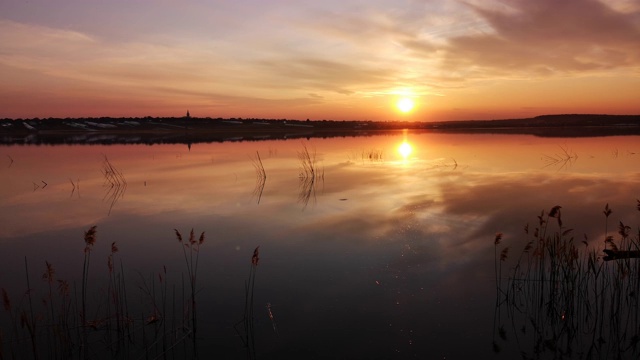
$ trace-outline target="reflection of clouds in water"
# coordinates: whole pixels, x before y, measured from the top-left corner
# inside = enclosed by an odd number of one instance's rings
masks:
[[[363,252],[370,251],[381,243],[395,243],[395,256],[404,256],[403,263],[410,257],[398,249],[408,244],[412,253],[423,254],[416,261],[430,268],[445,267],[474,261],[475,256],[492,256],[493,246],[492,239],[496,232],[505,232],[505,241],[526,244],[524,225],[529,224],[533,228],[541,211],[560,204],[563,208],[564,227],[574,228],[574,235],[581,238],[583,233],[590,239],[599,239],[604,231],[604,218],[601,214],[602,207],[608,202],[615,211],[610,221],[610,227],[620,219],[634,220],[635,204],[633,194],[640,177],[624,179],[609,180],[587,175],[511,174],[491,175],[466,173],[454,182],[442,181],[430,186],[429,195],[414,194],[415,189],[405,189],[382,174],[376,178],[378,183],[385,183],[385,192],[369,193],[365,204],[351,199],[333,208],[333,212],[328,212],[311,219],[294,231],[309,234],[318,234],[317,241],[345,247],[364,246]],[[401,205],[388,207],[388,197],[396,197]],[[324,203],[338,200],[324,199]]]
[[[566,226],[574,227],[578,231],[594,234],[598,234],[604,225],[604,218],[600,219],[601,208],[607,203],[618,209],[619,218],[631,218],[633,195],[640,177],[614,180],[584,175],[576,175],[552,176],[539,174],[537,175],[487,176],[477,175],[473,186],[464,186],[464,184],[448,184],[442,188],[443,200],[447,213],[455,216],[468,215],[486,215],[488,220],[473,234],[487,236],[497,231],[510,232],[521,229],[525,223],[534,221],[537,214],[542,210],[548,211],[552,206],[561,205]]]
[[[327,266],[344,266],[341,261],[346,255],[352,263],[342,279],[339,273],[329,278],[333,289],[324,300],[338,299],[342,309],[375,309],[377,317],[399,327],[389,331],[391,336],[397,336],[401,329],[420,329],[422,336],[430,331],[415,325],[415,318],[425,318],[439,324],[438,331],[460,332],[465,320],[482,317],[476,312],[478,307],[488,309],[491,305],[486,303],[493,284],[493,239],[497,231],[504,232],[503,246],[512,246],[514,256],[520,252],[529,239],[522,228],[528,223],[534,228],[541,210],[548,212],[554,205],[562,205],[564,225],[575,229],[574,234],[580,241],[584,232],[598,245],[604,229],[603,206],[608,202],[614,210],[610,223],[611,230],[619,219],[636,220],[634,192],[640,177],[606,180],[591,175],[525,174],[507,174],[493,175],[466,173],[454,182],[440,181],[428,191],[434,194],[414,194],[415,189],[406,189],[391,180],[394,176],[378,176],[377,181],[388,180],[385,192],[371,193],[366,205],[348,201],[339,212],[319,214],[295,229],[295,233],[309,246],[316,250],[317,261]],[[379,207],[374,204],[385,204],[389,196],[400,198],[401,205],[393,207]],[[345,319],[362,320],[356,312],[340,312]],[[347,297],[339,292],[346,289],[359,289]],[[328,318],[318,318],[318,322],[326,322]],[[550,229],[558,225],[551,221]],[[318,264],[318,271],[322,272],[323,266]]]

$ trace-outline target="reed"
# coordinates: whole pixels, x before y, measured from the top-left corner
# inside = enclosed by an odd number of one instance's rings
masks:
[[[247,351],[247,357],[250,359],[256,359],[255,340],[254,315],[254,296],[255,280],[259,259],[259,246],[255,248],[255,249],[251,258],[251,262],[249,274],[247,281],[245,283],[245,303],[243,317],[234,327],[242,342]],[[269,306],[269,313],[272,318],[271,310]],[[238,328],[241,324],[242,329]]]
[[[383,161],[383,151],[380,149],[369,149],[367,150],[363,150],[361,154],[361,158],[363,161],[367,160],[373,162],[378,162]]]
[[[498,257],[498,246],[501,243],[503,235],[502,233],[496,233],[494,240],[494,258],[496,287],[499,291],[501,287],[500,282],[502,278],[502,264],[507,258],[508,247],[504,248],[501,252],[500,257]]]
[[[256,172],[256,185],[252,194],[257,198],[257,202],[259,205],[266,182],[266,178],[267,178],[265,169],[258,151],[257,150],[255,158],[250,158],[252,159],[252,163]]]
[[[316,187],[318,182],[324,183],[324,168],[319,169],[317,163],[315,150],[311,153],[306,145],[303,144],[303,150],[298,152],[298,158],[300,163],[299,180],[299,186],[300,190],[297,201],[303,204],[303,209],[306,207],[311,199],[316,199]]]
[[[192,229],[188,240],[181,244],[187,268],[189,293],[181,304],[176,299],[176,290],[169,285],[166,267],[147,281],[143,280],[141,301],[131,310],[129,301],[131,297],[126,283],[123,264],[116,266],[119,248],[115,241],[111,243],[106,263],[107,281],[102,287],[93,280],[98,276],[93,266],[93,251],[97,244],[97,226],[91,226],[84,234],[84,252],[82,273],[78,284],[57,278],[54,265],[46,260],[42,275],[43,285],[32,284],[28,259],[24,261],[26,290],[16,305],[6,289],[2,288],[2,301],[6,320],[0,318],[0,359],[40,358],[57,359],[82,359],[197,358],[196,335],[196,303],[199,250],[205,239],[204,232],[197,239]],[[185,312],[175,312],[176,307],[184,307]],[[107,295],[95,297],[94,293]],[[131,313],[141,314],[134,318]],[[176,236],[182,237],[176,229]],[[11,327],[3,328],[6,323]],[[43,301],[38,305],[39,297]],[[182,348],[184,352],[175,351]]]
[[[85,245],[82,278],[82,286],[81,290],[82,302],[81,301],[82,307],[81,314],[83,334],[82,339],[82,346],[85,359],[89,357],[88,349],[88,333],[87,327],[88,323],[87,310],[87,297],[89,278],[90,257],[92,249],[96,241],[96,227],[95,225],[85,232],[84,237]]]
[[[260,155],[258,151],[256,151],[256,155],[255,158],[251,158],[252,160],[253,165],[256,172],[256,177],[262,179],[266,179],[266,172],[262,161]]]
[[[560,151],[550,155],[543,155],[542,158],[546,163],[545,167],[557,167],[561,170],[569,167],[573,165],[577,161],[578,157],[576,153],[565,146],[559,146]]]
[[[584,241],[577,241],[573,235],[573,229],[564,226],[561,207],[556,205],[548,213],[542,212],[538,218],[538,223],[531,233],[526,225],[524,247],[518,258],[514,260],[512,270],[506,279],[501,278],[500,265],[508,255],[505,246],[498,259],[499,243],[494,239],[497,289],[496,314],[494,329],[510,329],[525,359],[551,356],[555,358],[636,358],[640,357],[640,303],[638,292],[640,285],[640,259],[634,259],[629,255],[640,254],[640,233],[635,237],[631,235],[631,227],[619,221],[617,239],[608,234],[608,221],[612,211],[607,203],[603,212],[605,216],[605,237],[602,243],[604,248],[594,247],[585,236]],[[506,342],[506,333],[500,335],[501,330],[496,333],[502,340],[493,339],[493,349],[498,352]],[[502,323],[500,313],[507,314],[508,323]],[[602,257],[601,251],[605,252],[610,258]],[[627,255],[624,259],[616,255]]]
[[[110,215],[111,211],[119,199],[123,198],[127,187],[127,182],[122,172],[115,167],[109,160],[105,154],[103,162],[102,169],[104,180],[103,186],[107,189],[103,201],[108,201],[110,205],[108,214]]]
[[[183,245],[182,248],[186,266],[189,277],[190,302],[191,306],[186,312],[191,314],[191,328],[194,352],[197,350],[196,342],[197,324],[196,303],[197,281],[197,275],[200,246],[204,243],[205,237],[205,232],[201,233],[197,240],[193,229],[190,231],[188,241],[183,241],[183,238],[180,232],[176,229],[174,229],[178,242]]]
[[[21,314],[21,321],[27,328],[30,337],[34,359],[38,359],[36,336],[37,319],[34,315],[32,296],[32,289],[30,283],[29,276],[29,272],[28,261],[25,255],[25,269],[27,288],[27,293],[29,313],[28,317],[25,311]]]
[[[8,313],[9,320],[11,325],[11,329],[9,333],[9,338],[16,338],[18,333],[17,321],[15,320],[15,316],[13,310],[12,303],[10,299],[9,295],[5,288],[2,288],[2,295],[3,307],[6,313]],[[0,328],[0,332],[2,333],[2,338],[0,344],[2,344],[2,348],[0,348],[0,357],[3,357],[4,351],[5,335],[4,333]],[[15,358],[15,345],[12,341],[10,344],[9,342],[10,350],[10,354],[12,358]]]
[[[77,197],[80,198],[80,186],[79,179],[76,180],[76,182],[72,182],[74,181],[70,179],[69,180],[72,186],[72,190],[70,195],[70,199],[76,193],[77,193]]]
[[[317,165],[316,154],[315,150],[311,153],[305,144],[302,145],[303,148],[302,151],[298,151],[297,154],[299,161],[300,165],[299,178],[304,179],[314,179],[318,176],[317,169]]]

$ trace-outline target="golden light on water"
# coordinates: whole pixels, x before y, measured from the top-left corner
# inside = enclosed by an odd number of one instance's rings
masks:
[[[413,151],[412,145],[405,141],[398,147],[398,152],[405,160]]]

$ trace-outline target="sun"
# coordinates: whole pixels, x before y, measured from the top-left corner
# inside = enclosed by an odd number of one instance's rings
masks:
[[[397,101],[396,105],[399,110],[404,113],[408,113],[409,112],[413,109],[415,105],[412,99],[408,98],[402,98]]]

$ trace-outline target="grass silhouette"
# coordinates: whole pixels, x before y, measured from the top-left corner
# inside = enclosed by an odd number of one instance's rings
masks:
[[[495,238],[496,305],[493,348],[497,353],[507,342],[507,334],[510,330],[513,340],[519,345],[523,359],[546,357],[598,359],[613,358],[639,358],[640,352],[640,260],[633,258],[640,253],[640,232],[633,237],[630,232],[632,228],[619,221],[617,238],[608,234],[610,216],[613,212],[607,203],[603,212],[605,216],[603,247],[595,246],[585,237],[582,241],[574,239],[573,229],[563,226],[561,206],[554,206],[547,214],[543,211],[538,217],[537,225],[530,232],[529,225],[525,226],[525,240],[523,249],[505,277],[502,272],[502,263],[507,260],[509,247],[502,247],[500,259],[497,254],[501,245],[502,235]]]
[[[107,261],[108,281],[103,287],[95,282],[92,252],[97,243],[97,226],[91,226],[84,234],[84,249],[83,268],[79,284],[56,278],[55,266],[46,260],[42,280],[46,283],[41,295],[32,280],[29,264],[25,256],[25,275],[26,289],[17,302],[5,288],[1,288],[3,306],[6,320],[0,323],[6,328],[0,328],[0,359],[8,358],[13,359],[29,357],[35,359],[77,359],[184,358],[197,357],[197,322],[196,303],[199,250],[205,239],[203,231],[197,239],[193,230],[184,242],[179,231],[174,231],[181,245],[188,277],[187,286],[183,286],[183,293],[188,290],[189,296],[184,296],[181,304],[176,300],[176,285],[171,286],[172,292],[170,297],[166,268],[146,279],[141,276],[141,285],[136,288],[126,285],[123,265],[115,266],[119,249],[115,241],[111,243]],[[141,302],[132,306],[130,298],[140,298]],[[90,296],[97,293],[106,294],[97,298]],[[139,290],[142,296],[132,296]],[[37,298],[43,299],[38,308]],[[175,311],[179,306],[185,311]]]

